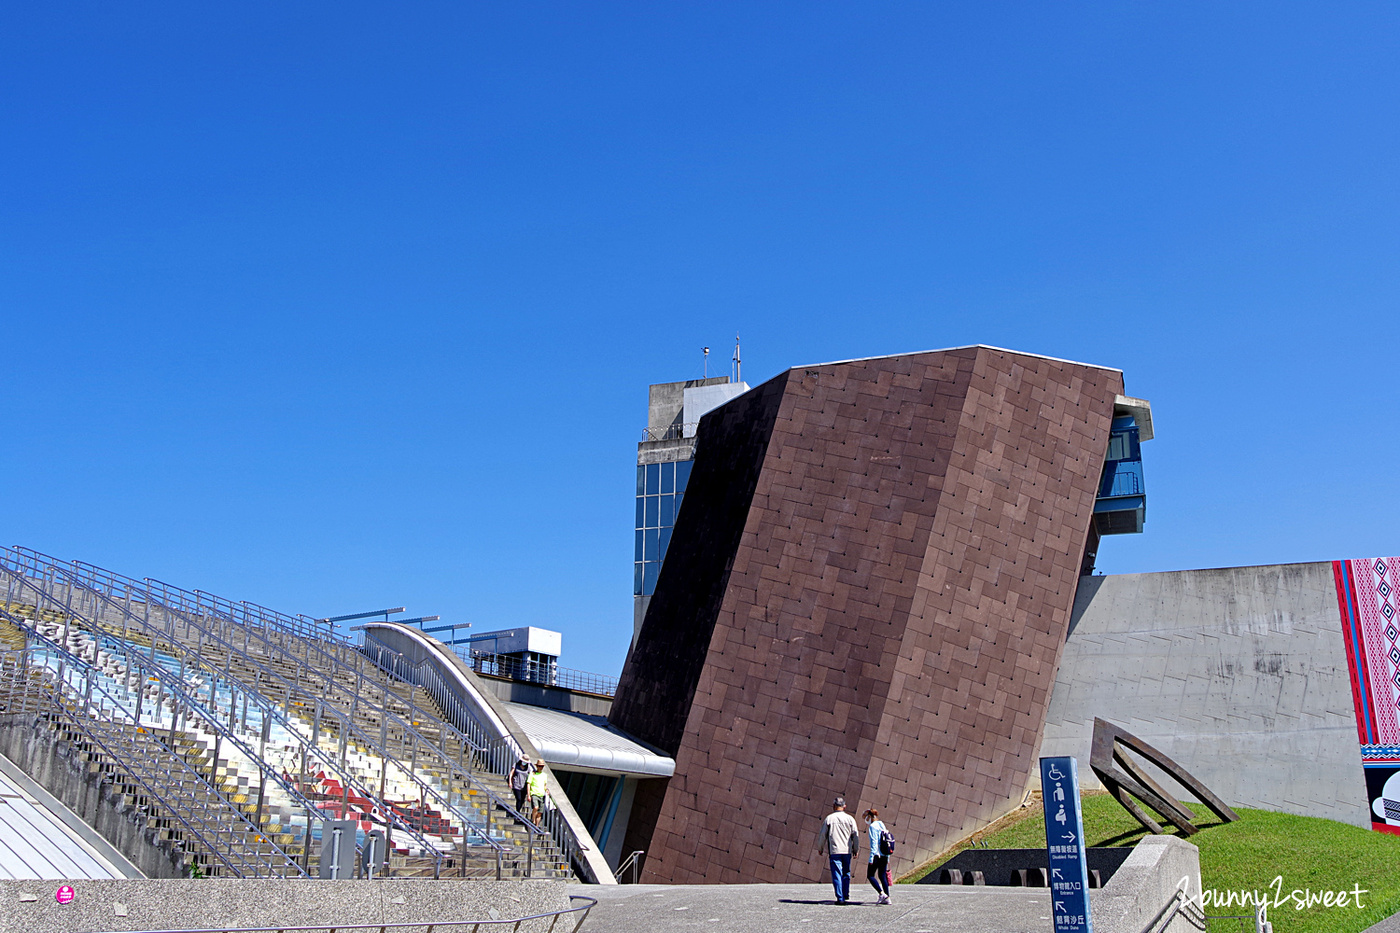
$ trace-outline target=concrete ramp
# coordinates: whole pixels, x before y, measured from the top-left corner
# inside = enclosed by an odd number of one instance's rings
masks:
[[[143,878],[142,874],[121,854],[54,797],[26,775],[6,757],[0,755],[0,880],[58,880]]]

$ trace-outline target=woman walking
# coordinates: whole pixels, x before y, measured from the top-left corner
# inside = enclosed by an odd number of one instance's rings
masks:
[[[863,817],[868,829],[869,854],[867,869],[867,878],[878,894],[877,904],[889,904],[888,855],[881,853],[881,837],[886,831],[886,826],[879,818],[878,809],[872,808],[864,811]]]

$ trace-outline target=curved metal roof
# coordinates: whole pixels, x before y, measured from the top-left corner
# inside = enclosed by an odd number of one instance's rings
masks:
[[[675,770],[674,760],[640,744],[608,724],[605,718],[509,702],[509,712],[550,765],[568,769],[582,769],[647,777],[671,777]]]

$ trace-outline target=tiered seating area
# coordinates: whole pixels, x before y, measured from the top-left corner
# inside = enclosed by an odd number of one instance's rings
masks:
[[[312,871],[323,824],[328,819],[356,819],[358,847],[376,829],[390,840],[389,872],[401,875],[569,876],[568,865],[550,838],[514,814],[504,779],[481,766],[482,748],[445,721],[428,692],[391,678],[350,646],[296,620],[260,610],[256,618],[235,618],[241,606],[163,586],[154,594],[139,582],[107,574],[99,579],[27,553],[5,551],[0,563],[7,598],[0,608],[0,642],[29,649],[13,656],[5,680],[26,685],[5,714],[42,706],[63,710],[64,729],[93,714],[76,699],[94,691],[104,699],[105,727],[82,722],[85,731],[122,727],[124,743],[107,748],[85,736],[94,765],[115,776],[139,772],[145,806],[188,846],[193,863],[205,874],[261,875]],[[246,826],[242,837],[214,833],[215,818],[196,823],[193,812],[210,810],[210,794],[237,815],[223,814],[222,823]],[[225,863],[218,846],[243,848],[268,860],[275,851],[291,868]],[[118,749],[138,760],[114,762]]]

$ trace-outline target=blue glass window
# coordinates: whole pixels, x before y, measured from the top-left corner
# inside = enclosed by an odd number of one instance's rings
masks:
[[[692,471],[692,461],[679,461],[638,466],[634,552],[634,595],[648,596],[653,595],[662,561],[668,549],[674,524]]]

